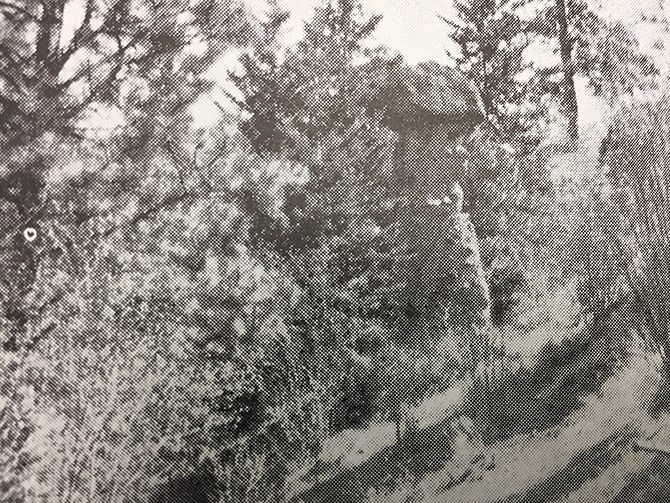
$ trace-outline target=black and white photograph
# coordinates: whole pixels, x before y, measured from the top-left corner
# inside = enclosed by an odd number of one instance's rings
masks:
[[[670,0],[0,0],[0,503],[670,503]]]

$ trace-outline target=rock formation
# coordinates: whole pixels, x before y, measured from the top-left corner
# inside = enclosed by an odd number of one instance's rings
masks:
[[[474,228],[467,214],[460,212],[453,212],[449,206],[443,203],[435,206],[424,205],[408,209],[401,224],[410,259],[405,269],[407,289],[407,299],[410,305],[425,316],[447,317],[450,324],[484,326],[489,318],[489,294],[480,257],[478,242]],[[435,313],[435,309],[445,311],[442,313]]]
[[[408,185],[404,187],[408,203],[400,221],[401,235],[410,255],[405,270],[407,308],[419,316],[411,322],[413,335],[417,335],[416,330],[440,330],[440,326],[483,327],[488,323],[490,301],[476,234],[468,215],[462,212],[463,193],[458,182],[463,176],[463,158],[459,151],[460,141],[485,119],[478,93],[465,78],[453,69],[430,64],[415,68],[399,67],[391,70],[388,78],[392,91],[388,91],[389,125],[398,132],[400,145],[396,160],[396,167]]]

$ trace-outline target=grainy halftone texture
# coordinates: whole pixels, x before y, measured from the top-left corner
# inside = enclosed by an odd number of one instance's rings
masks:
[[[575,145],[520,141],[523,106],[494,106],[496,93],[542,95],[558,106],[570,51],[550,79],[540,68],[537,88],[515,87],[521,80],[484,72],[482,86],[458,70],[434,63],[411,65],[363,43],[379,21],[350,0],[322,3],[299,44],[285,52],[277,41],[287,15],[270,2],[266,9],[238,0],[0,0],[0,503],[73,502],[379,503],[384,502],[648,502],[670,500],[666,365],[670,347],[670,209],[668,176],[669,100],[655,97],[615,109],[607,135],[583,127]],[[603,80],[615,74],[617,89],[627,89],[629,75],[575,47],[580,66],[589,57],[601,64],[595,88],[610,89]],[[477,44],[484,58],[509,48],[508,44]],[[496,70],[521,72],[520,62],[502,57]],[[523,117],[541,131],[548,119],[539,112]],[[547,165],[555,170],[551,190],[537,189],[545,178]],[[657,74],[642,56],[636,60],[650,79]],[[583,5],[566,1],[569,23]],[[459,2],[476,13],[489,2]],[[618,24],[606,33],[629,36]]]

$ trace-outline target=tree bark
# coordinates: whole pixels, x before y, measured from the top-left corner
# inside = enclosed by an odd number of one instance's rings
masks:
[[[574,66],[572,56],[572,44],[568,32],[568,17],[566,5],[566,0],[556,0],[557,15],[557,19],[559,27],[559,42],[564,78],[563,77],[562,101],[563,109],[568,121],[568,125],[569,147],[576,148],[579,137],[578,120],[578,109],[576,93],[574,81]]]

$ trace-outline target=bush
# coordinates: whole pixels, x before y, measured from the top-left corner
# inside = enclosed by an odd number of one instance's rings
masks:
[[[499,239],[489,238],[482,241],[480,247],[483,262],[487,275],[487,280],[491,302],[491,321],[496,325],[504,324],[511,318],[520,301],[520,296],[526,284],[526,275],[518,258],[510,245],[500,245]]]
[[[107,259],[92,260],[86,277],[64,302],[71,312],[48,337],[32,348],[1,352],[0,409],[2,495],[9,501],[61,500],[70,501],[144,501],[154,494],[159,502],[160,494],[176,484],[187,492],[190,480],[199,480],[198,491],[211,497],[238,502],[275,501],[282,498],[284,475],[293,462],[312,453],[327,430],[317,385],[311,385],[300,354],[299,342],[282,322],[282,303],[254,310],[254,301],[268,286],[265,272],[244,253],[219,260],[218,284],[212,284],[212,269],[185,282],[173,264],[150,260],[145,265],[152,274],[114,275]],[[157,281],[170,270],[169,278],[180,285],[178,296],[168,283]],[[25,336],[29,341],[40,327],[27,326]],[[194,302],[204,302],[198,310],[188,306]],[[286,293],[276,292],[279,299],[287,298]],[[256,281],[249,283],[249,271]]]
[[[667,154],[667,145],[670,140],[670,103],[665,95],[657,99],[649,99],[622,105],[615,115],[607,136],[601,145],[601,162],[611,189],[609,196],[613,210],[601,222],[607,223],[600,227],[612,240],[625,266],[624,270],[631,290],[642,305],[646,314],[652,339],[662,351],[666,359],[670,357],[670,253],[669,248],[670,236],[670,158]]]
[[[450,332],[437,341],[433,341],[432,350],[412,345],[398,344],[389,340],[375,358],[373,370],[375,380],[378,384],[378,405],[380,413],[395,422],[399,441],[404,428],[410,426],[404,423],[409,419],[403,416],[407,408],[417,405],[420,401],[434,393],[445,390],[458,374],[459,368],[458,344],[454,339],[454,334]]]

